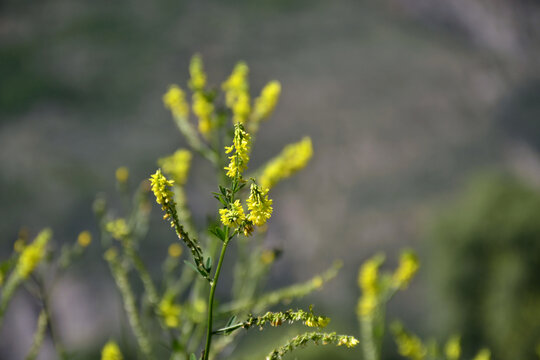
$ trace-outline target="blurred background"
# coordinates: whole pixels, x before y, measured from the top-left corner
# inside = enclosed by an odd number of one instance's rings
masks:
[[[272,119],[261,127],[253,157],[254,164],[262,164],[287,144],[307,135],[313,138],[314,156],[306,170],[272,190],[275,207],[266,242],[285,250],[271,274],[269,287],[297,283],[330,266],[333,259],[342,259],[345,265],[337,279],[302,301],[333,318],[332,331],[358,334],[354,311],[358,295],[356,280],[358,265],[378,251],[385,251],[391,269],[401,248],[418,250],[422,267],[417,279],[391,302],[388,319],[398,318],[423,338],[445,339],[449,334],[462,333],[466,355],[485,345],[492,349],[494,359],[533,359],[540,337],[540,5],[536,0],[513,0],[247,1],[81,1],[51,0],[47,2],[4,0],[0,5],[0,259],[8,258],[22,226],[33,236],[43,227],[53,227],[56,244],[73,241],[83,228],[98,233],[91,206],[97,192],[114,199],[116,167],[128,166],[133,187],[156,169],[156,159],[186,145],[160,98],[170,83],[186,84],[189,59],[196,51],[203,56],[210,83],[220,85],[239,59],[249,63],[252,92],[257,93],[268,80],[278,79],[283,87],[282,97]],[[52,305],[60,333],[68,349],[96,355],[105,340],[122,331],[121,304],[98,245],[89,248],[90,253],[57,281]],[[30,343],[38,310],[22,291],[13,303],[0,335],[0,359],[22,359]],[[210,166],[196,156],[187,189],[199,225],[217,206],[209,194],[214,188]],[[144,246],[145,261],[157,272],[172,238],[155,207],[151,233]],[[357,359],[360,353],[321,348],[296,354],[303,359]],[[256,333],[241,342],[237,357],[251,360],[250,345],[273,338]],[[389,340],[385,345],[385,358],[395,359],[395,345]],[[40,360],[55,359],[51,344],[47,342]]]

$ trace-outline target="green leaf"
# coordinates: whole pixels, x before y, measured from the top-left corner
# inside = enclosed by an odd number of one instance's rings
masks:
[[[226,326],[224,327],[228,327],[230,326],[234,323],[235,323],[237,318],[236,315],[233,315],[228,321]]]
[[[190,360],[197,360],[196,355],[192,353],[190,355]]]
[[[205,268],[209,273],[211,271],[212,265],[212,259],[213,258],[209,257],[206,259]]]

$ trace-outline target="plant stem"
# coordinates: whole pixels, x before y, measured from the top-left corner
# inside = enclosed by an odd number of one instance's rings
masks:
[[[213,310],[215,292],[217,285],[227,246],[229,242],[229,227],[225,227],[225,233],[224,240],[220,256],[215,273],[211,286],[208,304],[208,310],[207,333],[206,342],[204,351],[203,356],[203,360],[208,360],[209,356],[210,349],[212,337]]]

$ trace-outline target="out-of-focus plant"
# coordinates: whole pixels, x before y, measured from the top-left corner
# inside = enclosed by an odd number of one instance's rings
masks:
[[[8,259],[0,263],[0,326],[2,326],[5,314],[14,295],[19,288],[23,288],[38,302],[40,309],[32,344],[25,358],[29,360],[37,358],[42,345],[47,335],[51,338],[59,359],[67,359],[68,356],[58,336],[51,311],[50,295],[54,289],[54,285],[59,275],[81,256],[92,241],[92,237],[89,231],[83,231],[78,235],[77,240],[63,245],[58,252],[51,245],[51,240],[53,236],[51,229],[43,229],[30,243],[27,229],[22,228],[19,234],[19,238],[15,241],[13,252]]]
[[[361,337],[361,347],[364,360],[379,360],[383,358],[382,351],[382,344],[386,326],[386,305],[400,289],[405,291],[419,269],[420,265],[416,255],[410,250],[401,251],[398,267],[392,272],[381,272],[380,269],[385,260],[384,254],[378,254],[367,260],[360,268],[358,276],[358,282],[361,292],[357,307],[357,313]],[[390,327],[394,337],[399,355],[410,360],[461,360],[461,337],[457,335],[451,337],[442,349],[434,338],[426,343],[417,336],[407,331],[399,321],[394,321]],[[472,360],[490,360],[491,354],[489,350],[481,349]]]
[[[474,344],[486,344],[499,359],[536,359],[535,348],[540,340],[540,283],[538,279],[540,266],[540,192],[509,176],[486,174],[474,178],[458,201],[449,207],[437,218],[429,235],[429,242],[433,247],[433,261],[428,262],[434,292],[440,294],[438,305],[446,310],[435,316],[438,322],[445,324],[444,332],[458,330],[463,336],[463,352],[470,357],[474,352]]]

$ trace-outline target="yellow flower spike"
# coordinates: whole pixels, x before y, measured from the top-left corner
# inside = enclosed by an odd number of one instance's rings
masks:
[[[191,59],[189,67],[189,72],[191,78],[189,82],[189,87],[194,91],[202,91],[206,85],[206,80],[207,76],[204,70],[202,58],[199,54],[195,54]]]
[[[267,119],[271,115],[275,108],[279,99],[281,92],[281,84],[277,81],[271,81],[265,86],[261,92],[261,94],[255,101],[254,109],[253,114],[253,120],[256,122]]]
[[[115,175],[116,179],[118,183],[123,184],[127,183],[127,182],[129,178],[129,169],[123,165],[116,170]]]
[[[393,282],[396,287],[403,289],[407,288],[410,282],[418,270],[419,268],[419,262],[417,256],[411,251],[405,251],[401,254],[398,268],[393,275]]]
[[[119,218],[112,221],[110,221],[105,225],[105,229],[114,239],[118,240],[122,240],[129,235],[129,229],[125,219],[121,218]]]
[[[458,360],[460,357],[461,353],[460,336],[456,335],[450,338],[447,342],[445,346],[445,353],[447,360]]]
[[[473,360],[490,360],[491,358],[491,354],[490,350],[486,349],[483,349],[479,351],[479,352],[474,358]]]
[[[233,155],[229,157],[230,162],[228,166],[224,168],[227,172],[226,175],[232,178],[241,177],[242,173],[247,169],[247,165],[249,161],[249,157],[251,149],[251,137],[240,123],[236,123],[232,146],[225,147],[226,153],[231,153],[234,151]]]
[[[247,64],[243,62],[236,63],[236,65],[228,79],[222,84],[222,88],[225,92],[226,105],[232,109],[237,100],[240,93],[249,91],[249,87],[247,78],[249,71]]]
[[[123,360],[123,357],[121,352],[118,346],[115,342],[111,341],[110,341],[103,347],[101,355],[101,360]]]
[[[173,182],[181,186],[185,184],[187,180],[190,168],[192,156],[191,152],[185,149],[180,149],[173,154],[167,157],[162,158],[158,160],[158,165],[162,167],[163,171],[168,174],[173,178]]]
[[[84,248],[90,245],[92,238],[91,234],[89,231],[85,230],[86,231],[83,231],[78,235],[77,242],[80,246]]]
[[[219,214],[221,215],[221,222],[226,226],[237,227],[241,225],[246,219],[243,208],[239,200],[236,200],[231,206],[230,208],[222,209],[219,210]]]
[[[257,226],[263,226],[270,217],[273,211],[272,205],[273,201],[272,199],[268,199],[268,189],[263,190],[258,186],[254,183],[251,186],[249,199],[248,197],[247,202],[247,207],[250,212],[247,219]]]
[[[177,328],[180,323],[179,319],[182,309],[180,305],[174,303],[172,298],[165,297],[159,304],[159,310],[164,320],[166,326],[170,328]]]
[[[402,325],[400,323],[396,323],[392,326],[395,340],[398,347],[398,353],[402,356],[412,360],[425,360],[427,353],[427,349],[419,338],[415,335],[411,334],[404,330]]]
[[[183,252],[183,251],[182,247],[178,244],[176,243],[174,243],[169,246],[168,251],[169,256],[173,258],[179,258]]]
[[[189,106],[185,98],[185,93],[181,88],[176,85],[171,85],[167,93],[163,96],[163,100],[165,107],[171,111],[174,115],[183,118],[187,118],[189,114]]]
[[[383,254],[378,254],[364,262],[360,268],[358,276],[358,284],[364,294],[370,294],[377,295],[379,292],[379,268],[383,263],[385,258]]]
[[[25,247],[21,254],[19,258],[16,266],[16,270],[22,278],[27,278],[34,270],[40,262],[44,256],[46,251],[46,246],[48,242],[52,236],[52,231],[49,229],[45,229],[40,232],[32,243]]]
[[[208,100],[204,94],[200,92],[193,93],[193,111],[199,120],[199,129],[200,133],[207,137],[212,129],[211,117],[214,110],[214,105]]]
[[[166,203],[172,202],[173,198],[173,193],[169,188],[174,185],[174,181],[168,179],[162,174],[161,169],[158,169],[155,174],[151,175],[150,181],[151,185],[151,189],[154,194],[156,198],[156,202],[161,205],[168,204]]]
[[[312,156],[313,152],[311,139],[309,137],[305,137],[299,142],[287,145],[280,154],[269,162],[263,169],[258,181],[262,187],[270,189],[283,179],[289,177],[306,166]]]
[[[238,123],[245,124],[247,119],[249,116],[251,111],[250,98],[248,91],[241,91],[238,95],[235,103],[233,106],[233,122]]]

